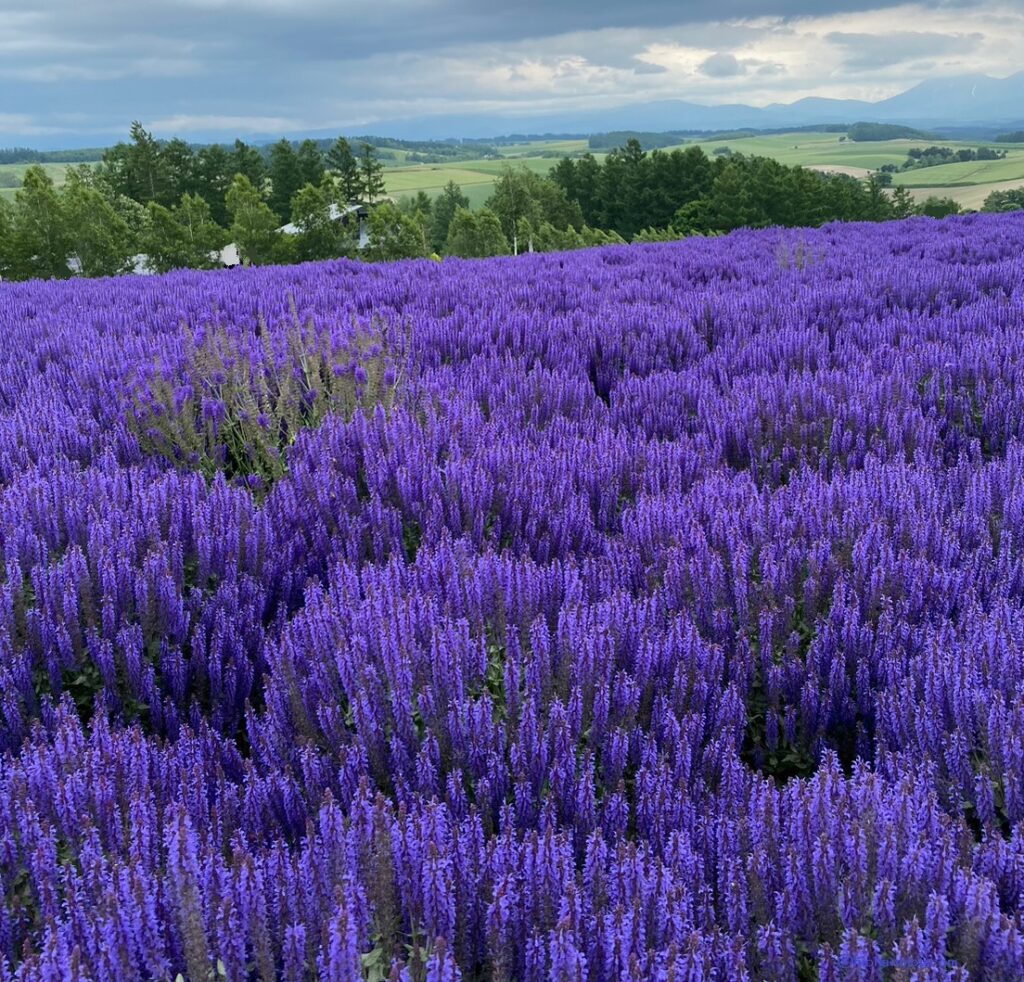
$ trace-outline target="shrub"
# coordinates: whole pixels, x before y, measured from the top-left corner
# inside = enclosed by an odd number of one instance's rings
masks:
[[[182,366],[175,371],[159,365],[135,387],[133,410],[127,419],[143,451],[180,467],[198,470],[209,480],[218,472],[262,495],[287,470],[286,451],[303,429],[318,426],[329,413],[350,419],[358,409],[391,408],[401,377],[397,348],[386,325],[376,324],[339,343],[309,323],[303,326],[296,316],[281,345],[276,345],[261,320],[254,334],[218,327],[196,334],[186,329],[186,350]]]

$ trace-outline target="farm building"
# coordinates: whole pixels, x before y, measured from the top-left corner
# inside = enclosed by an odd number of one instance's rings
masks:
[[[367,223],[370,208],[366,205],[359,203],[350,203],[344,207],[333,203],[330,207],[330,221],[347,225],[353,221],[358,221],[359,227],[358,248],[363,249],[368,244],[369,238]],[[229,268],[241,265],[242,261],[236,243],[230,243],[220,251],[220,258],[222,266]],[[279,227],[278,231],[287,235],[298,235],[301,231],[296,224],[291,222]]]

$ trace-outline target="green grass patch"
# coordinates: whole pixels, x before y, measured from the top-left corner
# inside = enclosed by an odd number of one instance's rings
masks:
[[[20,186],[25,172],[30,166],[41,166],[57,186],[64,185],[67,167],[74,166],[64,163],[47,163],[34,165],[25,163],[16,164],[0,164],[0,192],[12,191],[12,188],[6,185],[10,184]]]
[[[547,141],[541,140],[516,144],[501,145],[496,149],[505,157],[527,157],[534,156],[540,153],[558,153],[567,155],[574,153],[586,152],[588,148],[588,140],[582,139],[558,140]]]
[[[911,170],[893,175],[893,185],[909,187],[950,187],[989,184],[1013,180],[1024,179],[1024,151],[1011,151],[1005,159],[990,161],[978,161],[958,162]]]

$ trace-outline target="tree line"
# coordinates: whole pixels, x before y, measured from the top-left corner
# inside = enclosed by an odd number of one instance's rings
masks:
[[[29,148],[11,147],[0,149],[0,164],[61,163],[70,163],[93,162],[100,160],[104,152],[102,148],[53,150],[47,151],[42,151]]]
[[[739,227],[816,226],[831,221],[879,221],[919,214],[941,217],[960,210],[954,200],[933,198],[917,206],[906,188],[886,189],[884,174],[865,180],[784,165],[768,158],[737,154],[708,156],[700,147],[646,151],[635,137],[600,160],[591,154],[561,160],[545,178],[524,167],[505,169],[482,208],[471,210],[464,191],[452,181],[434,199],[422,192],[396,203],[384,196],[383,166],[369,142],[356,147],[340,137],[324,151],[313,141],[279,141],[265,153],[244,143],[195,149],[178,139],[161,144],[136,123],[129,140],[107,150],[98,165],[69,168],[64,186],[57,187],[41,166],[29,167],[12,207],[0,200],[0,277],[13,278],[115,275],[136,268],[140,254],[151,271],[221,266],[220,249],[234,242],[244,264],[268,264],[353,256],[372,261],[441,256],[480,257],[726,233]],[[1013,194],[985,204],[987,210],[1008,210],[1018,202]]]
[[[854,124],[847,129],[848,138],[854,142],[881,142],[898,139],[910,139],[921,140],[936,139],[932,134],[909,126],[897,124],[869,122],[859,122]]]
[[[879,169],[883,173],[896,173],[954,163],[1000,160],[1006,157],[1007,151],[984,146],[976,149],[966,148],[954,148],[942,146],[931,146],[924,148],[915,147],[908,149],[906,159],[903,164],[885,164]]]
[[[324,150],[314,141],[278,141],[265,152],[238,139],[232,148],[214,144],[196,149],[182,140],[159,142],[138,123],[132,124],[130,138],[108,149],[96,165],[68,167],[65,183],[59,188],[41,165],[29,166],[11,207],[0,199],[0,277],[14,279],[117,275],[141,267],[157,273],[179,268],[211,268],[222,265],[221,250],[232,242],[246,264],[286,263],[356,255],[371,261],[446,255],[480,257],[532,249],[566,249],[617,241],[619,237],[589,228],[558,186],[527,171],[510,171],[498,181],[486,207],[473,211],[465,194],[453,181],[433,200],[423,192],[398,204],[385,197],[383,170],[376,148],[365,141],[356,148],[341,136]]]
[[[987,196],[981,210],[988,213],[1004,213],[1024,210],[1024,187],[1015,189],[994,191]]]
[[[329,170],[336,179],[338,200],[372,200],[384,193],[383,170],[376,147],[365,141],[354,149],[346,139],[340,138],[324,152],[316,141],[307,139],[296,145],[284,138],[265,150],[236,139],[231,149],[217,143],[196,149],[181,139],[159,142],[136,121],[131,127],[130,138],[105,151],[95,173],[97,183],[114,197],[124,197],[147,207],[152,203],[168,208],[178,205],[184,195],[198,196],[207,202],[215,222],[226,227],[229,217],[227,194],[235,177],[241,175],[266,198],[266,203],[282,224],[291,220],[292,197],[303,187],[320,185]]]
[[[231,148],[216,144],[197,149],[179,139],[160,143],[138,123],[132,124],[130,139],[105,150],[97,164],[69,167],[63,187],[58,188],[41,165],[30,165],[11,206],[0,199],[0,276],[13,279],[113,275],[135,269],[138,255],[145,256],[147,268],[158,273],[181,267],[208,268],[220,265],[220,250],[229,242],[235,242],[244,261],[253,263],[285,262],[338,256],[358,243],[358,221],[342,222],[339,212],[376,201],[384,195],[383,165],[369,142],[354,148],[341,137],[325,153],[310,139],[296,146],[283,139],[265,152],[238,139]],[[299,233],[288,237],[278,229],[291,221]]]
[[[817,226],[832,221],[881,221],[923,213],[905,188],[887,192],[884,179],[872,174],[866,182],[844,174],[827,173],[783,164],[769,158],[734,153],[708,157],[700,147],[646,153],[637,140],[630,140],[625,147],[613,151],[601,162],[589,154],[577,160],[563,159],[551,172],[552,179],[579,208],[584,222],[631,240],[643,233],[646,237],[721,234],[740,227]],[[947,213],[958,209],[955,203],[941,202]],[[931,213],[939,206],[933,201]]]

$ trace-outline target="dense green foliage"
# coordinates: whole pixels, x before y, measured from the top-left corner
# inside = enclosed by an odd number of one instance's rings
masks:
[[[469,258],[479,258],[508,254],[509,247],[498,216],[487,207],[475,212],[459,207],[455,212],[450,223],[445,250],[447,255]]]
[[[855,142],[877,142],[898,139],[929,139],[934,138],[929,134],[911,127],[896,124],[863,122],[859,122],[852,125],[847,131],[848,138]]]
[[[360,178],[359,199],[365,202],[372,202],[385,194],[385,188],[383,174],[383,166],[380,161],[376,150],[370,143],[365,141],[361,144],[359,159],[359,174]]]
[[[62,209],[67,249],[77,260],[78,272],[87,277],[111,276],[128,272],[133,266],[132,235],[127,223],[115,210],[112,204],[99,191],[82,180],[72,179],[63,190],[58,206]]]
[[[336,175],[340,192],[340,199],[345,202],[355,201],[359,198],[362,186],[359,165],[347,139],[340,136],[327,152],[326,159],[327,164]]]
[[[291,220],[298,230],[296,249],[296,258],[300,261],[320,260],[332,258],[352,250],[349,241],[349,227],[334,219],[330,210],[335,198],[335,186],[329,176],[323,175],[318,184],[306,183],[292,198]]]
[[[645,150],[649,150],[673,146],[684,142],[682,134],[674,131],[668,132],[614,131],[605,133],[591,135],[588,139],[588,148],[593,151],[608,151],[622,146],[632,139],[637,140]]]
[[[994,191],[986,198],[981,211],[986,212],[1006,212],[1024,210],[1024,187],[1010,190]]]
[[[923,149],[913,148],[907,151],[909,160],[915,162],[920,166],[933,166],[939,163],[982,161],[1001,159],[1006,156],[1006,151],[998,150],[988,147],[980,147],[976,149],[966,148],[955,149],[948,147],[931,146]]]
[[[9,237],[9,273],[14,278],[28,278],[33,275],[42,278],[67,278],[70,274],[68,259],[71,252],[71,243],[60,196],[52,181],[40,167],[32,166],[26,172],[22,186],[17,192]]]
[[[303,184],[300,166],[297,154],[289,141],[282,139],[273,145],[271,150],[269,174],[270,178],[270,186],[269,205],[282,224],[289,220],[291,199]]]
[[[157,273],[179,268],[213,268],[220,264],[219,251],[226,245],[227,233],[213,218],[210,207],[204,199],[197,195],[184,194],[177,205],[169,209],[155,202],[149,204],[146,225],[139,242],[141,251],[148,256],[149,266]]]
[[[425,224],[420,213],[407,213],[388,202],[383,202],[369,214],[369,240],[363,254],[368,261],[387,261],[412,258],[423,258],[430,254],[430,241]]]
[[[486,202],[487,207],[498,217],[505,238],[515,254],[524,250],[518,241],[545,223],[562,232],[570,229],[580,230],[584,223],[583,212],[578,202],[570,200],[564,187],[551,180],[541,177],[524,167],[517,169],[507,168],[497,182],[493,192]]]
[[[237,174],[227,196],[227,207],[232,219],[230,232],[243,260],[252,265],[272,264],[279,254],[281,235],[278,231],[278,218],[259,192],[243,174]]]
[[[470,203],[468,198],[454,181],[449,181],[441,193],[433,203],[430,224],[430,235],[433,248],[435,252],[441,252],[444,248],[448,238],[449,230],[453,217],[458,209],[469,209]]]
[[[326,156],[312,139],[296,145],[281,139],[266,154],[238,139],[231,148],[216,144],[197,149],[182,140],[158,141],[137,122],[131,125],[130,139],[105,150],[98,165],[70,167],[64,187],[59,189],[43,167],[32,163],[21,178],[13,206],[0,201],[0,277],[12,279],[113,275],[134,269],[139,255],[145,268],[158,273],[180,268],[209,268],[222,265],[221,250],[233,240],[243,263],[256,264],[323,259],[356,254],[360,219],[346,214],[349,202],[378,200],[383,194],[382,167],[374,147],[364,143],[357,159],[346,140],[337,140]]]
[[[828,221],[883,220],[897,216],[892,201],[877,178],[864,182],[845,175],[828,174],[779,163],[771,159],[733,154],[710,159],[699,147],[648,153],[633,139],[624,148],[611,152],[602,165],[590,154],[576,161],[565,159],[552,171],[552,178],[580,208],[583,220],[589,226],[608,229],[629,240],[642,229],[669,229],[688,234],[709,234],[743,227],[816,226]]]
[[[13,218],[10,208],[4,200],[0,197],[0,278],[7,278],[11,276],[14,258],[13,239]]]
[[[939,219],[944,218],[950,215],[960,214],[962,210],[958,202],[951,198],[935,196],[929,196],[919,207],[919,213],[926,216]]]
[[[1001,143],[1024,143],[1024,130],[1018,130],[998,135],[995,139],[995,141]]]

